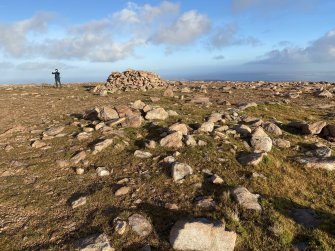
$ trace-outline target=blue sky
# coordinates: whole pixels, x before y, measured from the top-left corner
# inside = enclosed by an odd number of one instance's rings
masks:
[[[335,81],[335,17],[332,13],[335,9],[335,0],[231,0],[163,1],[145,0],[137,1],[110,0],[86,1],[72,0],[62,1],[36,0],[32,1],[0,0],[0,83],[53,83],[51,71],[59,68],[63,82],[77,82],[104,81],[111,71],[122,71],[130,68],[154,71],[169,79],[212,79],[235,80],[322,80]]]

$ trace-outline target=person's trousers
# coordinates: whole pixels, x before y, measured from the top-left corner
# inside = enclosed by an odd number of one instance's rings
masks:
[[[58,87],[58,83],[60,88],[61,86],[61,84],[60,79],[56,79],[55,82],[55,86]]]

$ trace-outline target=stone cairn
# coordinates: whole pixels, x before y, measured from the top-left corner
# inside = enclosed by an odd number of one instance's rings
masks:
[[[151,72],[143,71],[139,71],[130,69],[123,72],[112,72],[109,76],[106,83],[103,85],[97,85],[93,90],[94,93],[97,93],[103,96],[107,95],[109,93],[114,93],[120,91],[128,91],[135,90],[146,91],[155,88],[155,89],[159,88],[163,88],[168,85],[167,81],[162,80],[158,74]]]

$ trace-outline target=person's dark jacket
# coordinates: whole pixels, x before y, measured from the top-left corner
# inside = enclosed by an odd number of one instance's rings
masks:
[[[53,72],[51,73],[55,75],[55,79],[58,80],[60,80],[60,72],[56,71],[57,72]]]

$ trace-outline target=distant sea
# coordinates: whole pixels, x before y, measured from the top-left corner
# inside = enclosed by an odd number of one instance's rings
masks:
[[[261,72],[243,72],[239,73],[235,72],[218,72],[214,73],[206,73],[200,74],[196,73],[190,74],[160,74],[163,79],[170,80],[191,81],[195,80],[202,81],[270,81],[274,82],[285,81],[310,81],[317,82],[321,81],[334,82],[335,84],[335,72],[313,73],[304,72],[292,73],[283,73],[275,72],[277,73]],[[0,84],[44,84],[48,84],[53,85],[54,83],[53,79],[47,78],[49,79],[32,79],[10,80],[0,80]],[[103,83],[107,80],[103,79],[96,79],[69,78],[63,77],[62,80],[63,83],[85,83],[96,82]]]

